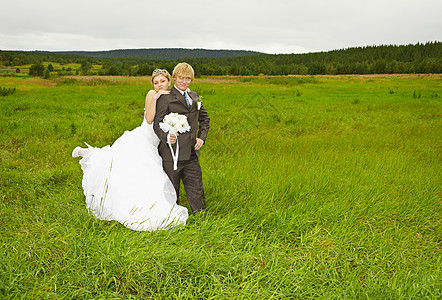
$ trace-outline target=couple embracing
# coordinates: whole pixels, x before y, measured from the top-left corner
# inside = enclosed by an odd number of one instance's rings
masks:
[[[166,70],[156,69],[152,75],[153,90],[149,91],[146,96],[144,120],[140,126],[131,131],[127,131],[110,146],[99,148],[92,147],[84,148],[76,147],[72,153],[73,157],[81,156],[80,164],[83,171],[82,183],[88,210],[96,217],[103,220],[115,220],[134,230],[144,230],[149,231],[167,228],[185,223],[188,217],[188,209],[178,204],[180,181],[183,183],[188,200],[193,213],[197,213],[206,208],[205,198],[199,161],[199,151],[205,142],[210,125],[210,120],[207,112],[199,100],[199,95],[188,88],[194,77],[194,70],[188,63],[179,63],[173,71],[174,86],[169,90],[172,79]],[[163,130],[161,124],[169,113],[177,113],[187,118],[190,130],[183,133],[170,133]],[[178,153],[178,160],[174,167],[173,154]]]

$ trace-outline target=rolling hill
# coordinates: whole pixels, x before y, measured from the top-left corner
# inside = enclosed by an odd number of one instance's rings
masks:
[[[67,51],[51,52],[54,53],[76,55],[97,58],[106,58],[121,59],[125,58],[132,59],[171,59],[173,60],[187,58],[212,58],[233,57],[265,54],[260,52],[241,50],[219,50],[197,49],[171,48],[152,48],[150,49],[125,49],[102,51]]]

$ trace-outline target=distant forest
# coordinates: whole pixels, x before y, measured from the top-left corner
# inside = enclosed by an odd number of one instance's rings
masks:
[[[155,68],[163,68],[171,71],[178,62],[185,61],[191,64],[196,72],[196,76],[213,75],[304,75],[369,74],[398,74],[421,73],[442,73],[442,42],[431,42],[406,45],[388,45],[357,47],[331,51],[300,54],[264,54],[248,51],[220,50],[188,49],[146,49],[60,53],[50,52],[0,51],[0,64],[6,67],[31,65],[30,75],[41,75],[45,70],[42,63],[49,62],[61,65],[76,63],[81,65],[76,74],[91,75],[115,75],[138,76],[150,75]],[[105,58],[110,55],[120,55],[119,58]],[[58,75],[66,75],[64,68]],[[148,54],[153,56],[158,58],[146,58]],[[102,67],[95,69],[93,65]]]
[[[73,51],[53,52],[53,53],[78,55],[96,58],[114,58],[121,59],[119,58],[140,59],[167,59],[174,60],[186,58],[206,58],[233,57],[250,55],[263,54],[263,53],[253,51],[237,50],[219,50],[197,49],[169,48],[161,48],[157,49],[153,48],[154,49],[127,49],[103,51]]]

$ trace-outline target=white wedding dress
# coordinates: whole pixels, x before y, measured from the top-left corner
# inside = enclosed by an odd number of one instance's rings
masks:
[[[162,167],[162,159],[159,155],[157,148],[159,141],[151,126],[144,120],[140,126],[131,131],[125,131],[123,135],[115,141],[113,145],[100,148],[90,147],[91,153],[82,158],[80,162],[83,172],[82,186],[86,197],[86,205],[89,211],[100,220],[116,220],[131,229],[141,231],[150,231],[168,228],[185,223],[188,217],[188,209],[176,204],[176,192],[171,182]]]

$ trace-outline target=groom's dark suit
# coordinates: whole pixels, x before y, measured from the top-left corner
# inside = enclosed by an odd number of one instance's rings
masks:
[[[154,130],[160,140],[159,148],[159,153],[163,160],[163,168],[171,180],[179,197],[180,179],[182,179],[188,200],[193,212],[197,212],[206,207],[205,198],[202,181],[202,174],[198,158],[200,152],[194,149],[197,137],[201,139],[205,142],[210,125],[209,124],[210,120],[207,112],[202,105],[198,111],[197,102],[199,97],[196,92],[190,91],[189,94],[193,101],[189,109],[185,98],[174,86],[168,94],[162,95],[157,101],[155,118],[154,119]],[[167,134],[159,127],[159,123],[163,122],[164,117],[170,113],[178,113],[186,116],[189,124],[191,128],[189,132],[179,134],[178,139],[179,146],[178,169],[173,171],[173,159],[167,141]]]

